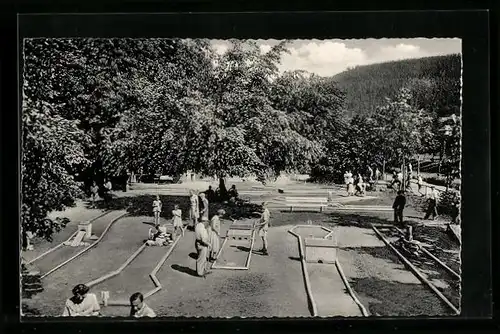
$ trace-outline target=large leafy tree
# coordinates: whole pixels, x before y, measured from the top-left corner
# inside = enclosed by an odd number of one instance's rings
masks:
[[[74,201],[81,193],[80,185],[76,182],[73,175],[80,168],[89,164],[84,153],[84,134],[78,127],[78,123],[64,118],[54,112],[52,105],[42,101],[33,101],[27,97],[23,104],[22,144],[23,144],[21,169],[22,183],[21,208],[21,219],[23,232],[31,232],[36,235],[50,240],[53,233],[60,230],[66,224],[67,220],[58,218],[54,219],[48,218],[48,213],[55,210],[61,210],[66,206],[74,205]]]
[[[169,66],[163,66],[170,71],[159,77],[138,80],[144,93],[153,103],[141,111],[127,114],[121,132],[129,134],[122,142],[114,140],[113,148],[125,155],[123,148],[127,146],[135,151],[131,162],[146,164],[148,168],[174,174],[178,174],[190,170],[207,175],[217,176],[221,182],[221,189],[225,189],[224,178],[230,176],[258,175],[262,180],[269,174],[276,175],[283,171],[304,168],[320,154],[320,145],[305,136],[294,127],[293,118],[286,112],[277,108],[271,99],[273,82],[279,75],[278,66],[281,55],[286,50],[284,44],[279,44],[263,55],[255,43],[234,41],[232,48],[222,55],[218,55],[205,43],[194,41],[182,41],[178,57],[168,60]],[[115,140],[120,133],[115,130]],[[176,78],[173,73],[183,74]]]

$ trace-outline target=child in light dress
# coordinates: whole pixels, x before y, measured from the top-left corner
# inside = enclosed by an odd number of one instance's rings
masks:
[[[172,210],[172,217],[173,215],[172,221],[174,229],[174,233],[177,235],[178,234],[178,230],[180,230],[182,235],[184,235],[184,232],[182,218],[182,212],[178,204],[174,205],[174,210]]]
[[[152,207],[153,205],[154,223],[155,227],[159,227],[159,221],[162,207],[162,203],[160,200],[159,195],[157,195],[154,201]]]

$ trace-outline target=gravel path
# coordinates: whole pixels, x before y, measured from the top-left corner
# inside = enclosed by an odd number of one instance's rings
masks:
[[[249,271],[215,270],[205,279],[194,276],[195,259],[190,257],[190,253],[194,253],[194,234],[190,231],[180,241],[175,249],[160,271],[157,276],[166,289],[151,298],[148,302],[160,315],[165,316],[259,317],[277,317],[310,316],[300,262],[292,259],[298,257],[298,252],[296,238],[287,233],[289,227],[283,226],[269,229],[270,256],[252,255]],[[261,247],[260,240],[256,240],[256,249]]]

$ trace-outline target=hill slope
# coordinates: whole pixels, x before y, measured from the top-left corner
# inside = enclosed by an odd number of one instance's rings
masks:
[[[461,70],[461,57],[458,53],[453,55],[439,56],[416,59],[403,60],[384,63],[361,66],[356,67],[340,73],[331,77],[346,94],[346,106],[350,116],[368,114],[372,113],[377,106],[384,103],[386,97],[392,98],[400,88],[407,85],[416,80],[429,80],[435,83],[435,87],[440,87],[440,90],[454,91],[455,95],[459,93]]]

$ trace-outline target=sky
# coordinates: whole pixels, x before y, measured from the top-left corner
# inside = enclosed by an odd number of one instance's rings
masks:
[[[291,53],[283,55],[279,71],[303,70],[323,76],[329,76],[337,74],[351,67],[397,60],[450,54],[461,53],[461,39],[439,39],[413,38],[411,39],[376,39],[342,40],[338,39],[324,40],[292,40],[288,48]],[[220,40],[212,40],[211,44],[219,54],[224,53],[230,45],[230,41]],[[255,40],[263,53],[279,42],[279,40]]]

